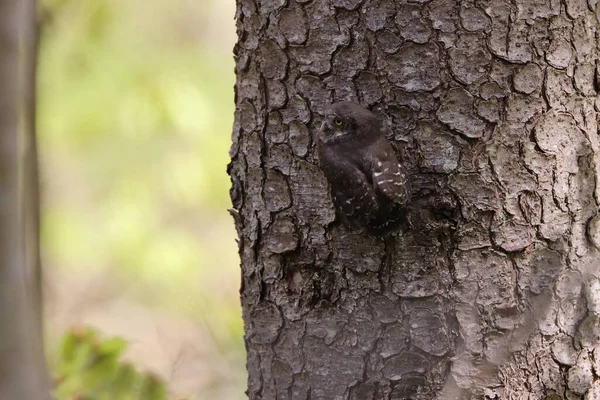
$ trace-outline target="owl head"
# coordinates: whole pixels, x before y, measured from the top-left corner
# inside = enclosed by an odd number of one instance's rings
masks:
[[[372,112],[358,104],[350,102],[339,102],[332,105],[327,111],[326,117],[321,127],[321,140],[325,143],[329,144],[338,143],[350,140],[372,137],[380,134],[381,128],[379,121]]]

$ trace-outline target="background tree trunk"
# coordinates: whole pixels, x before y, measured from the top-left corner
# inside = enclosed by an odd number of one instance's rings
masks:
[[[1,0],[0,5],[0,133],[2,140],[0,144],[0,250],[0,366],[0,398],[10,400],[34,400],[50,398],[43,348],[39,252],[39,208],[36,149],[35,144],[35,76],[36,44],[36,9],[34,0]]]
[[[600,198],[597,119],[598,55],[596,1],[415,0],[411,2],[387,0],[238,0],[236,115],[231,153],[232,198],[242,261],[242,299],[248,357],[250,399],[476,399],[487,398],[517,399],[600,398],[600,350],[594,350],[600,338],[600,285],[598,278],[600,223],[596,214]],[[347,230],[336,221],[325,178],[318,167],[312,134],[322,119],[325,104],[342,100],[356,100],[376,112],[389,128],[389,136],[410,167],[415,194],[411,206],[411,229],[398,238],[379,239]]]

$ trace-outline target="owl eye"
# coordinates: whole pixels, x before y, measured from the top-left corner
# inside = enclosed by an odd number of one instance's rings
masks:
[[[338,118],[339,119],[335,119],[334,122],[334,123],[336,126],[340,126],[343,125],[343,121],[342,120]]]

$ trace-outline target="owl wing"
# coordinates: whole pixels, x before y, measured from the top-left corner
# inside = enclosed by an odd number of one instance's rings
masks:
[[[349,218],[357,220],[364,224],[370,220],[370,216],[378,210],[378,202],[374,189],[368,180],[366,175],[356,167],[348,166],[340,171],[340,179],[332,183],[332,193],[333,201],[339,211]]]
[[[367,224],[372,214],[378,210],[378,201],[373,187],[368,176],[359,167],[355,162],[347,157],[340,155],[332,149],[321,145],[319,149],[320,165],[331,185],[331,189],[332,199],[337,210],[351,222],[358,222],[362,225]]]
[[[410,191],[408,179],[408,175],[402,164],[398,162],[395,152],[389,142],[382,136],[374,143],[366,154],[365,161],[367,168],[371,174],[370,179],[373,183],[374,191],[380,196],[400,205],[406,204],[410,198]]]
[[[391,160],[379,160],[374,163],[372,178],[374,188],[377,193],[397,204],[404,204],[408,202],[409,198],[408,176],[404,168],[395,158]]]

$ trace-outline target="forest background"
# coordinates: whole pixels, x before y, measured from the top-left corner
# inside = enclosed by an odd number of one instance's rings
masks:
[[[239,294],[239,265],[233,225],[227,212],[229,180],[225,172],[233,115],[233,45],[235,40],[234,1],[145,0],[41,0],[41,35],[38,74],[38,104],[37,125],[40,154],[42,198],[42,239],[47,347],[51,367],[58,364],[61,337],[72,327],[93,326],[105,337],[120,336],[129,343],[123,359],[132,361],[139,370],[154,373],[168,384],[174,398],[189,396],[195,399],[243,399],[246,379]]]

